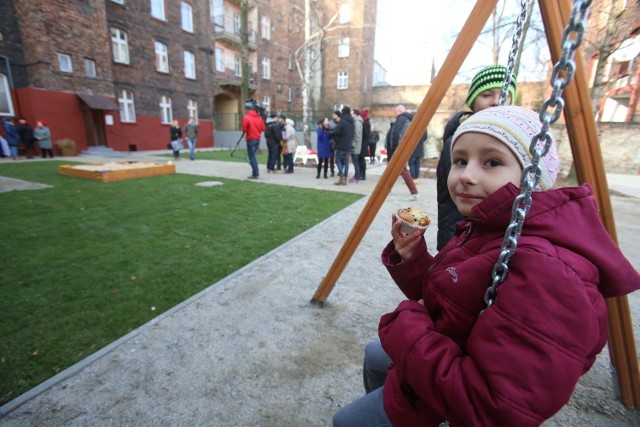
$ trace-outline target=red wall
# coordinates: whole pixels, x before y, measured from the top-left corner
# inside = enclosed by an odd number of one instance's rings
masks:
[[[53,142],[68,137],[76,142],[76,150],[79,154],[88,147],[83,109],[84,105],[75,93],[67,93],[26,88],[15,91],[16,106],[16,117],[25,117],[30,125],[34,127],[37,120],[44,120],[51,130]],[[138,151],[166,149],[169,138],[169,125],[162,125],[158,116],[152,116],[136,115],[136,123],[121,123],[118,110],[106,111],[102,114],[113,116],[113,125],[105,125],[106,145],[116,151],[129,151],[129,144],[135,144]],[[197,142],[199,148],[214,147],[213,133],[214,127],[212,120],[199,120],[199,136]],[[182,128],[187,122],[186,118],[177,118]]]

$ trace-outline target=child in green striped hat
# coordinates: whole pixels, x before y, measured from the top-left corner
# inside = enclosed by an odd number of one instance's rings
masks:
[[[460,111],[446,124],[443,139],[443,146],[436,173],[437,177],[438,222],[437,243],[437,249],[440,250],[455,235],[456,225],[463,218],[451,198],[447,186],[447,178],[451,167],[450,148],[453,135],[462,122],[472,114],[490,107],[498,106],[503,86],[508,70],[503,65],[492,65],[483,68],[473,77],[465,104],[473,111]],[[515,97],[516,83],[516,75],[512,74],[508,90],[509,95],[505,101],[506,106],[510,104]]]

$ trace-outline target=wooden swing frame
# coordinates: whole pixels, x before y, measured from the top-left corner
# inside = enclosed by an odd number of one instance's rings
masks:
[[[416,113],[403,139],[329,270],[317,289],[311,301],[322,306],[360,243],[369,226],[379,211],[419,140],[420,136],[431,120],[459,70],[496,6],[499,0],[477,0],[475,5]],[[565,106],[563,112],[579,183],[590,182],[601,213],[601,220],[613,240],[617,243],[617,236],[607,182],[581,52],[578,48],[575,53],[576,70],[573,81],[564,90]],[[640,373],[627,296],[607,299],[609,326],[609,351],[621,402],[628,408],[640,408]],[[562,55],[561,42],[565,27],[569,21],[572,7],[570,0],[551,1],[547,0],[538,0],[553,64],[557,63]]]

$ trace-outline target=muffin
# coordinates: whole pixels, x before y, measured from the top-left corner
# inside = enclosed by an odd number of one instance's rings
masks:
[[[414,207],[400,208],[396,213],[396,216],[403,221],[401,228],[401,232],[408,234],[416,230],[425,230],[430,225],[431,220],[427,212],[420,208]]]

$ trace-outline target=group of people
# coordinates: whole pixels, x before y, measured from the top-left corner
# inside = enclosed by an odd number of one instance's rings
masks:
[[[505,278],[489,302],[485,297],[492,282],[493,269],[501,253],[501,244],[511,220],[514,202],[520,194],[522,172],[534,161],[528,147],[543,128],[538,114],[524,107],[510,106],[517,86],[513,75],[504,105],[499,102],[508,69],[499,65],[483,68],[472,81],[466,103],[470,110],[457,113],[446,125],[442,152],[437,171],[438,199],[438,254],[429,253],[422,229],[407,234],[401,231],[402,221],[392,214],[390,243],[382,250],[381,261],[406,298],[395,310],[382,316],[378,325],[378,338],[365,345],[363,371],[365,395],[339,410],[333,417],[333,426],[500,426],[505,425],[538,426],[562,408],[569,400],[580,376],[588,371],[608,339],[606,298],[618,297],[640,289],[640,276],[603,227],[590,185],[553,189],[561,162],[554,141],[539,163],[539,179],[534,180],[531,204]],[[537,149],[542,151],[547,139],[537,140]],[[397,108],[396,128],[403,113]]]
[[[373,164],[377,145],[380,138],[379,133],[371,127],[368,109],[352,110],[346,105],[339,111],[334,111],[331,120],[326,116],[317,122],[317,151],[318,161],[316,178],[335,176],[336,165],[339,179],[335,185],[347,185],[347,182],[356,183],[366,179],[366,170],[367,158]],[[242,121],[242,128],[247,145],[248,157],[252,172],[248,179],[256,179],[260,176],[256,155],[259,145],[261,134],[264,133],[268,150],[267,173],[273,173],[284,168],[284,173],[294,173],[294,164],[293,157],[298,143],[295,127],[295,122],[284,114],[272,112],[267,119],[263,120],[255,104],[249,101],[244,105],[247,111]],[[353,176],[347,181],[350,159],[355,169]]]
[[[3,135],[0,135],[0,146],[2,157],[10,157],[14,160],[18,160],[22,151],[27,159],[32,159],[35,153],[36,147],[40,149],[42,158],[53,158],[52,140],[51,131],[44,120],[37,120],[35,129],[31,127],[27,120],[23,117],[19,118],[17,126],[12,118],[6,117],[2,119],[2,125]]]
[[[169,130],[170,134],[170,141],[169,145],[173,154],[174,160],[180,160],[180,150],[184,149],[184,139],[188,143],[189,155],[190,160],[195,160],[196,152],[196,145],[199,128],[195,118],[190,118],[185,125],[184,128],[181,128],[177,119],[173,120]]]

